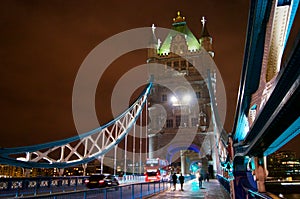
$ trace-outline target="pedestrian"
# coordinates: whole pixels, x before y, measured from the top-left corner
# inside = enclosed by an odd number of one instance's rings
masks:
[[[181,186],[181,191],[183,191],[184,177],[182,174],[182,172],[179,177],[179,179]]]
[[[209,175],[210,175],[208,171],[207,170],[206,177],[206,181],[209,182]]]
[[[174,186],[174,190],[176,190],[177,176],[175,172],[172,176],[173,186]]]
[[[200,173],[198,178],[199,184],[199,188],[202,188],[202,182],[203,178],[201,174]]]

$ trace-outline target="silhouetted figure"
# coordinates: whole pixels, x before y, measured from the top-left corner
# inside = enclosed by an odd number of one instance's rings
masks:
[[[182,173],[179,177],[179,181],[181,185],[181,191],[183,191],[184,177],[183,175],[182,177]]]
[[[175,172],[172,176],[173,186],[174,186],[174,190],[176,190],[177,176]]]
[[[209,177],[210,175],[208,171],[206,174],[206,181],[209,182]]]
[[[203,178],[201,174],[200,174],[198,178],[199,184],[199,188],[202,188],[202,184]]]

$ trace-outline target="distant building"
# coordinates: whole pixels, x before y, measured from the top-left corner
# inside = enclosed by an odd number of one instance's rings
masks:
[[[0,167],[0,177],[22,177],[23,175],[23,173],[22,168],[8,165],[5,165],[1,164]]]
[[[279,151],[267,157],[267,168],[269,173],[267,177],[284,178],[292,177],[292,179],[299,179],[300,177],[300,160],[296,158],[296,152],[290,151]]]
[[[0,177],[30,177],[49,176],[55,176],[56,174],[56,168],[34,168],[28,169],[20,167],[13,166],[7,165],[2,165],[4,164],[0,165]]]

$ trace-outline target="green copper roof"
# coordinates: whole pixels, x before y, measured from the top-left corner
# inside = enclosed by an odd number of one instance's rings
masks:
[[[182,22],[176,22],[172,24],[173,28],[171,29],[175,31],[170,31],[168,35],[162,44],[160,48],[159,50],[158,48],[158,54],[162,55],[163,54],[168,54],[170,51],[171,42],[173,37],[177,35],[178,33],[179,32],[185,35],[186,35],[186,41],[188,46],[188,50],[191,51],[199,50],[200,49],[200,45],[197,39],[190,30],[187,26],[185,21],[180,21]]]

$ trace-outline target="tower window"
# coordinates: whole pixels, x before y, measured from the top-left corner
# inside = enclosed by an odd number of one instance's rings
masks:
[[[166,122],[166,128],[173,128],[173,119],[168,119]]]
[[[182,68],[186,68],[186,61],[181,61],[181,66]]]
[[[176,118],[176,127],[179,127],[180,125],[181,120],[181,116],[179,115],[177,115]]]
[[[168,95],[164,94],[162,96],[162,102],[166,102],[167,100],[167,96]]]
[[[201,97],[201,92],[197,91],[196,94],[197,99],[200,99]]]
[[[178,68],[179,66],[179,61],[176,61],[172,64],[174,64],[174,68]]]

